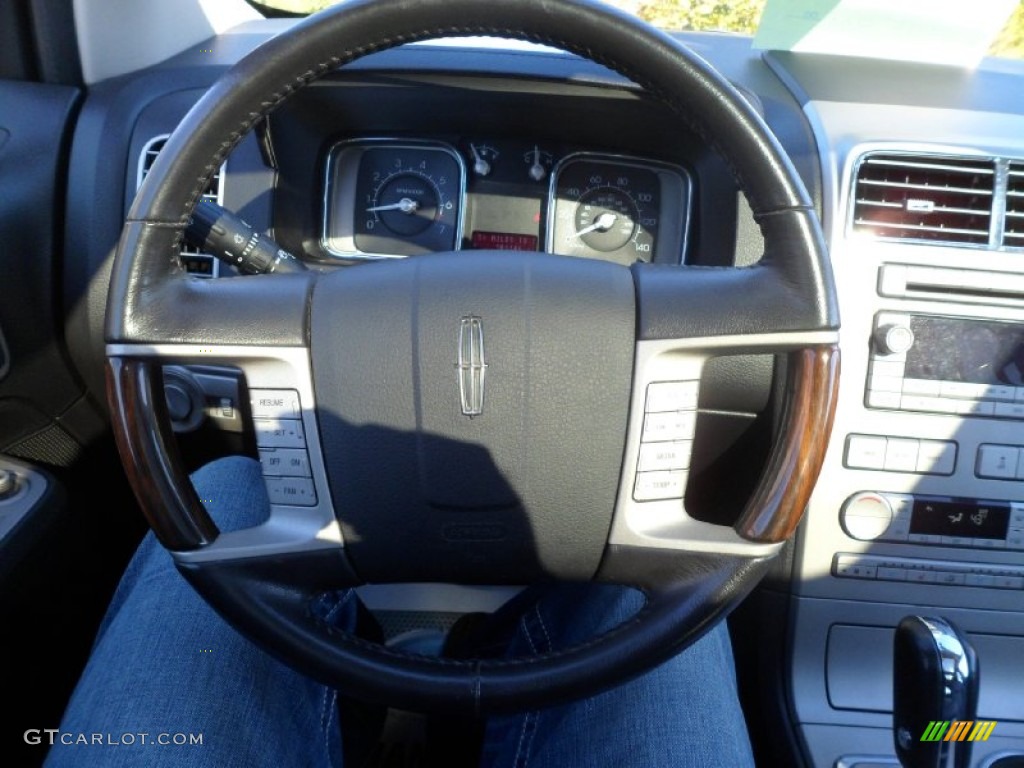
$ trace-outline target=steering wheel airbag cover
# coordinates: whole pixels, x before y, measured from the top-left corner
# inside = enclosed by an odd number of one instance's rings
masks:
[[[334,502],[353,566],[365,580],[529,583],[544,578],[587,580],[595,574],[607,540],[622,461],[633,364],[635,315],[633,279],[628,269],[610,263],[536,254],[477,251],[439,255],[349,269],[320,278],[314,292],[311,344],[320,433]],[[460,376],[475,373],[457,368],[460,337],[469,321],[481,329],[476,369],[481,413],[469,416],[462,410]]]

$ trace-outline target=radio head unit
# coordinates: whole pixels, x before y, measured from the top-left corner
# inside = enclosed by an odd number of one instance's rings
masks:
[[[868,407],[998,418],[1024,419],[1024,323],[893,312],[881,312],[876,315],[875,328],[865,400]]]

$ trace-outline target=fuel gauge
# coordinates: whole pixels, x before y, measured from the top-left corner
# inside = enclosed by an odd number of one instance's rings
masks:
[[[469,151],[472,170],[475,176],[487,177],[492,173],[494,166],[500,155],[499,151],[494,147],[487,143],[469,143]]]
[[[528,175],[530,179],[538,182],[544,180],[547,176],[552,166],[553,158],[551,153],[540,149],[538,145],[534,145],[532,149],[523,154],[523,159],[528,167]]]

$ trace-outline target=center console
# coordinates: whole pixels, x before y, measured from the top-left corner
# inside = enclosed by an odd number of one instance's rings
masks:
[[[933,110],[875,106],[858,114],[850,104],[816,102],[805,108],[820,135],[832,143],[822,155],[826,176],[826,218],[842,316],[842,381],[831,446],[796,544],[791,602],[789,703],[805,755],[815,767],[895,765],[892,730],[892,638],[903,615],[926,613],[948,617],[964,630],[977,650],[981,670],[978,719],[996,722],[987,740],[974,746],[972,766],[989,766],[1001,756],[1024,751],[1024,536],[1024,250],[1007,235],[1018,195],[1017,177],[1024,188],[1024,147],[961,148],[905,142],[880,145],[868,141],[882,112],[898,133],[933,135],[947,127]],[[1022,136],[1021,119],[1002,116]],[[946,138],[968,128],[951,123]]]

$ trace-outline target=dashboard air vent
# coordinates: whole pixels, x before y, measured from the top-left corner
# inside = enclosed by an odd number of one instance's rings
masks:
[[[1024,162],[1011,162],[1008,167],[1008,173],[1005,222],[1003,244],[1008,247],[1019,247],[1024,248]]]
[[[938,156],[875,153],[868,156],[862,161],[858,170],[854,193],[853,232],[880,238],[962,244],[987,245],[991,228],[995,181],[995,164],[992,160]]]
[[[183,243],[181,249],[181,256],[187,271],[191,274],[206,277],[217,277],[219,273],[219,263],[217,259],[209,254],[201,252],[188,245]],[[167,140],[168,135],[156,137],[147,142],[140,156],[137,179],[137,187],[141,185]],[[222,178],[224,170],[223,164],[218,171],[212,178],[202,197],[219,204],[223,205],[222,184]]]

